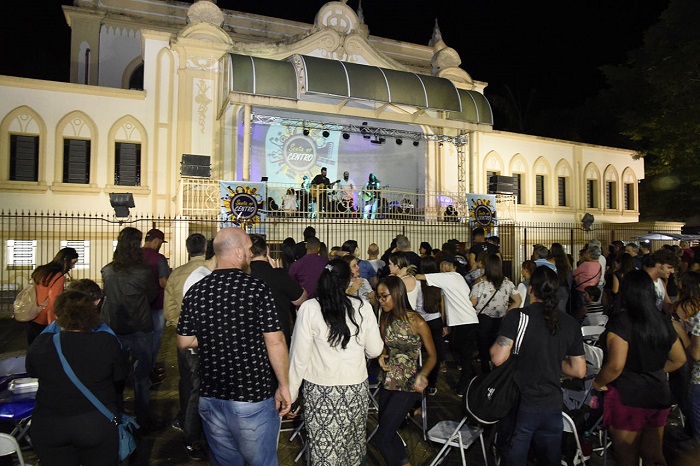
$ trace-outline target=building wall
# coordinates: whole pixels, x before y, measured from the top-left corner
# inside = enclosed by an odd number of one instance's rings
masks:
[[[253,104],[297,110],[318,118],[332,114],[336,107],[326,102],[289,102],[254,96],[238,96],[239,101],[221,107],[219,58],[232,51],[253,50],[257,55],[283,59],[297,53],[309,53],[326,58],[354,57],[353,62],[407,69],[430,66],[430,55],[436,48],[369,37],[361,24],[346,34],[356,42],[326,45],[325,39],[339,35],[329,29],[319,32],[296,23],[233,12],[224,14],[224,29],[205,23],[185,25],[184,19],[190,4],[133,0],[104,0],[98,10],[83,10],[80,6],[98,7],[95,1],[83,0],[65,10],[74,32],[71,79],[82,76],[78,65],[81,43],[99,50],[89,60],[99,66],[99,86],[61,83],[0,76],[0,140],[7,142],[10,134],[31,134],[40,136],[38,182],[9,181],[9,143],[0,145],[0,188],[4,205],[19,209],[110,212],[109,192],[133,192],[138,212],[170,216],[179,215],[178,179],[181,154],[211,155],[214,178],[231,179],[244,174],[245,134],[239,134],[241,109]],[[458,148],[450,143],[421,142],[425,157],[416,164],[419,191],[459,192],[462,176],[468,192],[487,193],[487,172],[522,175],[523,203],[517,206],[517,219],[523,221],[578,221],[584,212],[592,212],[602,222],[637,222],[637,182],[644,177],[643,160],[633,160],[631,151],[502,132],[471,125],[461,173]],[[435,111],[420,112],[415,109],[385,109],[380,102],[361,107],[337,109],[358,121],[375,118],[416,125],[426,133],[457,135],[460,127]],[[91,174],[89,185],[62,184],[63,138],[91,139]],[[114,186],[115,142],[141,143],[142,154],[141,187]],[[140,59],[144,62],[144,91],[120,89]],[[546,177],[545,205],[536,206],[535,183],[537,174]],[[557,177],[567,177],[567,206],[557,205]],[[472,81],[464,71],[455,67],[451,75],[467,77],[458,85],[482,90],[486,84]],[[596,208],[586,206],[587,179],[596,180]],[[633,184],[634,205],[628,210],[623,209],[623,185]],[[607,208],[605,190],[606,182],[616,183],[614,208]],[[312,34],[282,45],[270,42],[270,37]],[[335,3],[321,9],[339,8],[352,20],[353,12],[345,5]],[[101,21],[99,47],[95,47],[97,21]],[[226,25],[239,24],[234,34]],[[358,183],[364,176],[352,175]]]

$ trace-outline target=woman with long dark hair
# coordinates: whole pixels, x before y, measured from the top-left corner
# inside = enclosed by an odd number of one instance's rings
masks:
[[[302,383],[305,406],[305,422],[308,433],[312,464],[361,465],[366,459],[366,423],[369,404],[368,377],[365,357],[373,358],[382,353],[383,345],[372,309],[367,302],[346,294],[351,277],[349,265],[343,259],[334,259],[325,266],[318,283],[315,299],[305,301],[298,311],[290,348],[290,390],[292,400],[296,400]]]
[[[635,270],[626,275],[621,288],[621,311],[615,314],[608,324],[605,341],[606,351],[603,366],[593,382],[594,388],[605,391],[603,423],[611,430],[616,462],[623,466],[637,465],[641,456],[644,464],[666,465],[662,449],[664,428],[671,404],[671,394],[666,374],[679,368],[686,360],[685,352],[668,316],[658,311],[655,305],[654,283],[648,273],[642,270]]]
[[[477,343],[480,356],[482,373],[490,372],[490,348],[496,339],[502,319],[510,309],[520,307],[521,297],[515,290],[515,286],[509,278],[504,276],[501,258],[496,254],[490,254],[486,260],[484,279],[473,286],[470,293],[470,301],[476,310],[479,321]]]
[[[550,255],[554,260],[554,264],[556,268],[556,272],[559,279],[559,287],[557,292],[558,296],[558,302],[559,310],[566,312],[566,308],[573,278],[572,273],[572,268],[570,260],[561,243],[554,242],[550,248]]]
[[[439,374],[441,367],[445,362],[445,350],[444,337],[447,333],[447,328],[445,322],[445,315],[443,298],[441,289],[433,286],[429,286],[425,280],[420,282],[423,298],[423,312],[421,315],[426,321],[430,329],[436,351],[437,360],[436,365],[430,372],[428,376],[428,386],[427,391],[428,395],[433,396],[437,393],[437,383]],[[421,256],[420,269],[423,274],[439,273],[440,271],[436,262],[430,255]]]
[[[28,323],[27,332],[28,344],[30,345],[34,340],[46,327],[49,324],[56,320],[56,316],[54,312],[54,303],[57,297],[64,291],[65,285],[65,277],[76,264],[79,257],[77,251],[73,248],[67,247],[59,250],[51,262],[37,267],[33,272],[31,277],[36,286],[37,303],[42,304],[46,303],[37,317],[32,321]]]
[[[626,275],[636,269],[634,262],[631,255],[627,253],[622,253],[619,257],[619,261],[616,261],[617,267],[613,273],[612,282],[612,286],[611,290],[614,296],[616,297],[620,290],[621,285],[622,281]]]
[[[389,276],[382,280],[378,286],[377,291],[382,312],[380,322],[380,331],[385,344],[385,350],[379,358],[379,362],[382,369],[382,383],[379,394],[379,426],[374,439],[379,450],[388,466],[399,466],[410,465],[408,453],[397,431],[406,416],[419,398],[419,394],[428,386],[428,375],[435,366],[437,358],[430,330],[424,319],[411,308],[403,280],[396,276]],[[425,348],[428,355],[421,368],[417,365],[421,347]]]
[[[33,413],[31,431],[33,448],[43,465],[74,466],[118,465],[118,439],[117,426],[106,417],[74,386],[65,373],[52,340],[54,333],[48,331],[38,336],[27,352],[27,372],[40,380]],[[97,305],[100,295],[90,291],[99,288],[94,282],[87,280],[74,288],[84,288],[88,293],[69,288],[56,299],[55,309],[62,352],[80,381],[113,413],[117,413],[117,394],[114,383],[124,379],[127,373],[126,361],[118,340],[105,326],[101,326]]]
[[[561,460],[562,414],[563,401],[560,378],[562,373],[579,379],[586,375],[586,366],[581,332],[578,322],[557,308],[557,292],[560,279],[550,267],[540,266],[532,274],[529,285],[530,305],[524,308],[511,310],[503,319],[497,340],[491,348],[491,361],[497,366],[503,364],[510,356],[518,330],[522,314],[527,325],[520,349],[515,375],[520,391],[520,401],[517,407],[498,423],[498,446],[504,465],[517,466],[526,464],[530,443],[534,443],[538,464],[559,465]]]

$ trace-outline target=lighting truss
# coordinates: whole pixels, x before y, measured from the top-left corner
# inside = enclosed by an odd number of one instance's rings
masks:
[[[305,128],[310,130],[329,131],[335,131],[343,133],[349,133],[360,134],[367,137],[374,137],[378,139],[388,137],[396,139],[404,139],[410,141],[425,141],[443,143],[450,143],[456,146],[463,146],[467,144],[468,140],[467,135],[448,136],[441,134],[428,134],[420,132],[362,125],[331,123],[275,116],[271,116],[251,113],[251,123],[268,125],[277,124],[285,126]]]

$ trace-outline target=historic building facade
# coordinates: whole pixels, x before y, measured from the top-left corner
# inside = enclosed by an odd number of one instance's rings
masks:
[[[599,222],[638,222],[637,185],[644,176],[643,160],[634,159],[632,151],[495,131],[490,105],[482,93],[488,84],[473,79],[461,66],[460,56],[443,41],[437,24],[428,46],[371,36],[361,14],[342,2],[329,2],[318,11],[313,25],[220,9],[213,1],[78,0],[62,9],[72,31],[70,84],[0,76],[0,188],[4,206],[21,209],[110,212],[109,193],[133,193],[137,212],[171,216],[182,215],[187,193],[181,189],[181,163],[183,154],[204,155],[211,163],[211,180],[259,180],[265,176],[273,187],[297,186],[304,175],[314,175],[327,165],[331,180],[339,179],[346,169],[360,186],[372,172],[386,185],[416,193],[427,193],[425,204],[440,216],[443,203],[461,203],[466,193],[488,193],[490,175],[514,176],[517,221],[578,222],[585,211],[593,214]]]

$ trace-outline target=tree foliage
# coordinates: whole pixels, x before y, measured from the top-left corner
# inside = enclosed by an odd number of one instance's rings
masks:
[[[658,22],[647,31],[642,47],[630,53],[626,64],[617,67],[608,66],[603,69],[610,87],[602,93],[594,106],[608,105],[617,119],[620,131],[645,160],[646,181],[641,185],[642,214],[669,220],[682,220],[685,216],[700,213],[700,8],[695,0],[672,0]]]

